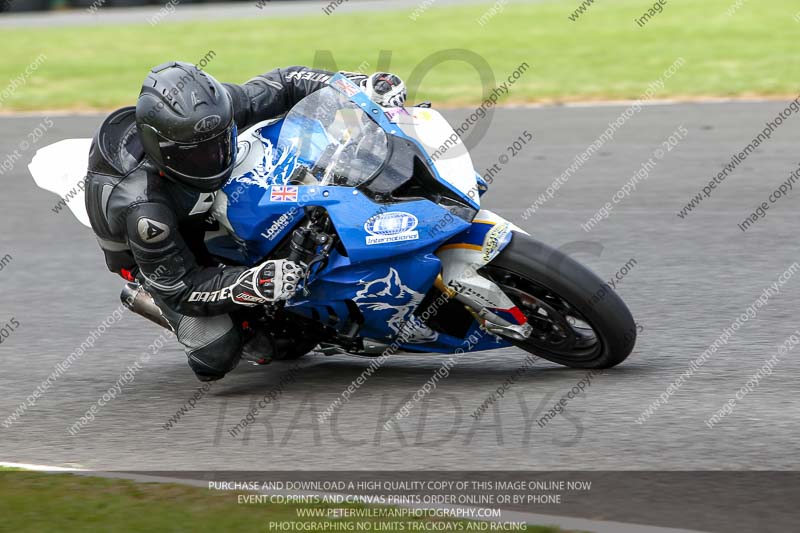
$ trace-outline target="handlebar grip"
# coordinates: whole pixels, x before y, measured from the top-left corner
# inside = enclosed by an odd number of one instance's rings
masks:
[[[287,259],[297,263],[307,264],[309,255],[313,253],[313,249],[309,249],[308,243],[309,241],[308,230],[305,228],[300,228],[294,231],[290,243],[290,250]]]

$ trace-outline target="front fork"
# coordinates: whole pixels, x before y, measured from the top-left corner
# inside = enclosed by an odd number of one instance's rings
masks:
[[[292,232],[287,259],[301,265],[304,271],[304,279],[302,285],[302,290],[307,296],[308,292],[307,286],[309,279],[317,266],[317,271],[323,267],[336,243],[337,238],[333,231],[333,226],[324,209],[318,208],[310,208],[307,213],[307,222]]]
[[[499,286],[479,273],[479,269],[487,265],[510,243],[514,232],[527,233],[491,211],[480,210],[469,229],[446,242],[436,253],[443,265],[442,272],[436,283],[437,288],[464,304],[484,329],[491,333],[517,340],[525,340],[531,335],[532,329],[525,316]]]

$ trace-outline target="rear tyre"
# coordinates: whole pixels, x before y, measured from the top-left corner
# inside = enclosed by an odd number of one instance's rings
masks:
[[[622,299],[601,279],[590,270],[568,256],[522,233],[514,233],[511,243],[486,266],[479,270],[480,274],[498,284],[525,315],[533,329],[531,336],[523,341],[507,339],[521,349],[543,358],[569,367],[598,369],[613,367],[626,359],[633,349],[636,339],[636,327],[633,317]]]

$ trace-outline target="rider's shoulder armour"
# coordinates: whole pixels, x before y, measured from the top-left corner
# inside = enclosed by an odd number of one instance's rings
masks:
[[[119,248],[115,242],[126,248],[124,230],[125,226],[124,213],[130,205],[147,197],[150,169],[137,132],[135,117],[135,107],[129,106],[118,110],[110,114],[104,121],[94,137],[90,148],[85,190],[86,209],[93,229],[99,238],[104,249]]]
[[[143,161],[145,157],[144,151],[138,135],[135,118],[135,107],[129,106],[112,112],[104,121],[96,133],[91,146],[89,157],[89,168],[91,172],[113,176],[122,177],[128,174],[139,166]]]

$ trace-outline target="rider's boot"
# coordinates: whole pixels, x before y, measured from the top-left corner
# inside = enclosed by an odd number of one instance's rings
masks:
[[[246,340],[242,348],[241,354],[242,359],[257,365],[264,365],[268,364],[272,361],[275,351],[275,347],[274,342],[270,334],[260,328],[254,331],[245,327],[244,330]]]

